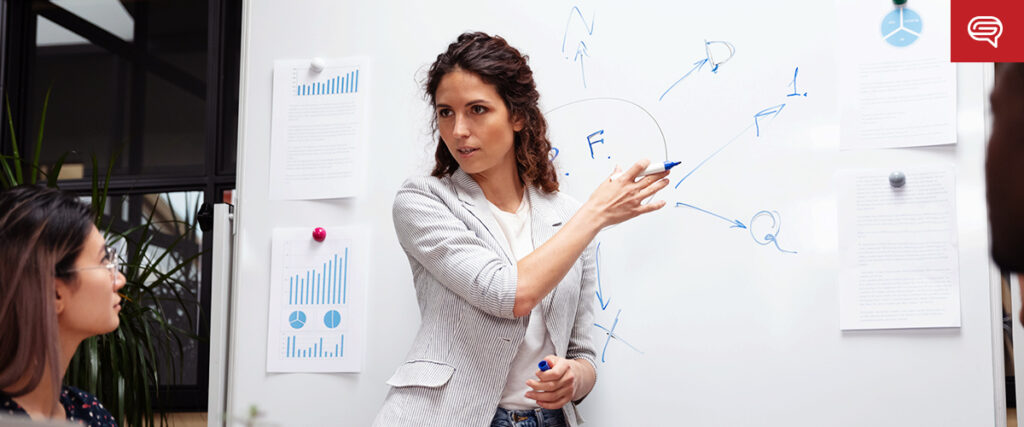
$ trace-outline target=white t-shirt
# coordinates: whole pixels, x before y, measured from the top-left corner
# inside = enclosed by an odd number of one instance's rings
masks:
[[[512,361],[499,404],[503,408],[515,410],[530,409],[538,407],[535,401],[524,396],[527,391],[532,390],[526,384],[527,379],[536,379],[534,374],[538,369],[538,364],[545,356],[556,353],[547,330],[540,304],[533,308],[528,318],[526,334]],[[515,213],[508,213],[489,203],[491,211],[509,244],[514,258],[520,260],[534,250],[531,229],[531,212],[528,193],[524,192],[523,198]]]

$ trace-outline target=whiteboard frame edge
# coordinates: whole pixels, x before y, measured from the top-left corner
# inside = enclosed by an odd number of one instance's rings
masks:
[[[1007,427],[1007,419],[1005,361],[1003,345],[1002,292],[1002,281],[1001,272],[989,257],[990,304],[992,327],[993,370],[994,386],[993,395],[996,419],[993,425],[1000,427]],[[984,149],[986,153],[991,130],[991,106],[987,99],[994,85],[994,63],[982,63],[983,92],[981,96],[985,97],[982,110],[984,123]],[[987,244],[991,245],[991,230],[987,234]],[[986,206],[986,216],[988,211]]]
[[[241,251],[240,234],[237,227],[241,222],[243,182],[237,178],[243,176],[246,163],[237,159],[243,156],[247,134],[248,111],[246,100],[246,88],[250,79],[250,68],[247,64],[251,47],[251,27],[253,8],[244,1],[241,5],[241,43],[239,55],[239,98],[236,149],[236,193],[232,199],[234,206],[231,241],[232,243],[230,283],[238,283],[240,271],[233,267],[239,264]],[[224,391],[223,419],[217,424],[208,418],[208,426],[226,426],[234,424],[228,421],[235,418],[236,399],[235,384],[236,352],[231,350],[238,348],[239,337],[236,332],[238,311],[237,306],[238,292],[231,292],[227,317],[228,318],[226,368]]]

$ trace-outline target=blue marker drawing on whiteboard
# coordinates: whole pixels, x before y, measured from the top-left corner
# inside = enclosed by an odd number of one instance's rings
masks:
[[[666,95],[679,83],[686,78],[695,71],[699,71],[709,60],[706,58],[693,63],[695,67],[692,68],[686,73],[666,89],[663,93],[659,98],[659,101],[663,100]]]
[[[758,244],[763,245],[773,244],[780,252],[794,254],[798,252],[787,250],[781,248],[777,239],[781,229],[781,217],[778,212],[763,210],[755,214],[751,219],[749,228],[751,236]],[[762,217],[766,217],[771,220],[767,233],[764,231],[764,227],[759,226],[758,221]]]
[[[593,34],[594,28],[594,15],[592,14],[589,26],[585,17],[584,18],[582,13],[578,6],[573,6],[570,12],[565,28],[561,50],[564,54],[566,50],[566,44],[571,22],[574,14],[579,17],[580,23],[581,21],[588,36]]]
[[[792,82],[788,85],[793,87],[793,92],[787,95],[787,97],[800,96],[807,97],[807,92],[799,93],[797,86],[797,76],[799,71],[799,67],[796,67],[794,73]]]
[[[591,159],[595,159],[594,154],[593,145],[599,143],[604,144],[603,136],[601,139],[595,140],[591,139],[597,136],[604,135],[604,130],[602,129],[592,133],[587,136],[588,147],[590,152]]]
[[[745,128],[706,158],[699,163],[678,181],[674,188],[678,188],[680,184],[684,181],[695,172],[702,166],[712,158],[736,141],[744,134],[750,129],[748,128],[755,126],[753,123]]]
[[[598,289],[596,292],[597,297],[602,310],[603,311],[605,310],[610,302],[610,297],[607,301],[603,297],[602,285],[601,281],[600,258],[600,250],[601,242],[599,242],[595,251],[596,273],[597,275]]]
[[[700,208],[692,205],[680,202],[676,202],[676,207],[687,207],[709,215],[713,216],[730,223],[730,228],[736,228],[745,229],[747,228],[743,223],[738,220],[728,218],[720,215]]]
[[[770,117],[774,119],[782,111],[786,104],[778,105],[766,108],[760,111],[754,115],[754,122],[756,129],[756,136],[759,136],[759,119],[765,117]]]
[[[642,111],[646,116],[650,118],[658,130],[664,150],[665,159],[668,160],[668,148],[667,139],[664,132],[656,118],[645,108],[637,103],[626,99],[613,97],[596,97],[580,99],[563,104],[550,109],[544,112],[546,117],[557,111],[567,107],[583,103],[604,102],[613,101],[611,102],[624,103],[630,105]]]
[[[706,57],[693,63],[694,67],[677,80],[665,90],[659,98],[659,102],[664,99],[667,94],[678,84],[689,76],[695,71],[701,70],[707,64],[711,64],[710,71],[713,73],[717,73],[719,66],[729,61],[735,55],[735,48],[731,43],[723,41],[704,41],[705,53]],[[729,56],[723,59],[720,57],[715,60],[712,47],[713,44],[721,44],[728,50]]]
[[[573,17],[579,17],[578,22],[581,22],[586,36],[592,36],[594,31],[595,24],[593,14],[592,15],[589,23],[578,6],[573,6],[568,16],[563,36],[561,51],[566,60],[570,58],[566,48],[572,22],[577,22]],[[580,63],[581,78],[584,88],[587,87],[584,61],[584,57],[589,57],[590,55],[585,41],[581,39],[576,43],[576,49],[572,61]]]
[[[584,64],[584,57],[588,57],[590,56],[585,43],[586,42],[580,41],[576,53],[574,57],[574,62],[579,62],[581,74],[581,78],[584,88],[588,87],[587,86],[585,69]]]
[[[600,324],[594,323],[594,325],[604,331],[607,337],[602,352],[601,359],[602,363],[607,362],[605,357],[608,345],[611,339],[613,338],[641,354],[645,354],[644,353],[624,340],[614,332],[618,322],[621,309],[619,309],[617,313],[612,326],[611,329],[606,328]]]
[[[754,115],[754,123],[745,128],[706,158],[695,166],[691,171],[686,174],[673,187],[677,189],[681,184],[685,180],[708,161],[720,152],[737,140],[748,131],[750,127],[755,127],[756,132],[756,136],[759,136],[760,127],[760,123],[759,119],[770,116],[773,118],[779,114],[787,104],[782,104],[764,109]],[[793,80],[791,84],[794,88],[794,92],[796,92],[796,79],[799,68],[796,67]],[[806,91],[803,96],[807,95]],[[787,96],[794,96],[792,94]]]
[[[705,40],[705,47],[706,57],[709,63],[712,65],[711,70],[713,73],[717,73],[719,66],[729,61],[735,55],[735,48],[731,43],[723,41],[710,41]],[[729,56],[723,59],[720,58],[716,60],[713,54],[712,44],[717,44],[715,43],[723,45],[729,51]]]

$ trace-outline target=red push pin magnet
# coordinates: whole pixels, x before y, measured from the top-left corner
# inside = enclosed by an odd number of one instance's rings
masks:
[[[318,242],[322,242],[325,240],[327,233],[325,229],[321,227],[317,227],[313,230],[312,235],[313,239],[317,241]]]

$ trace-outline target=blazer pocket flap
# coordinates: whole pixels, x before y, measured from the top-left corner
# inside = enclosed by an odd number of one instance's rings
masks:
[[[409,361],[398,367],[396,371],[393,375],[386,383],[391,386],[396,387],[400,387],[419,386],[432,388],[441,387],[447,383],[455,371],[454,367],[445,363],[441,362],[425,360]]]

